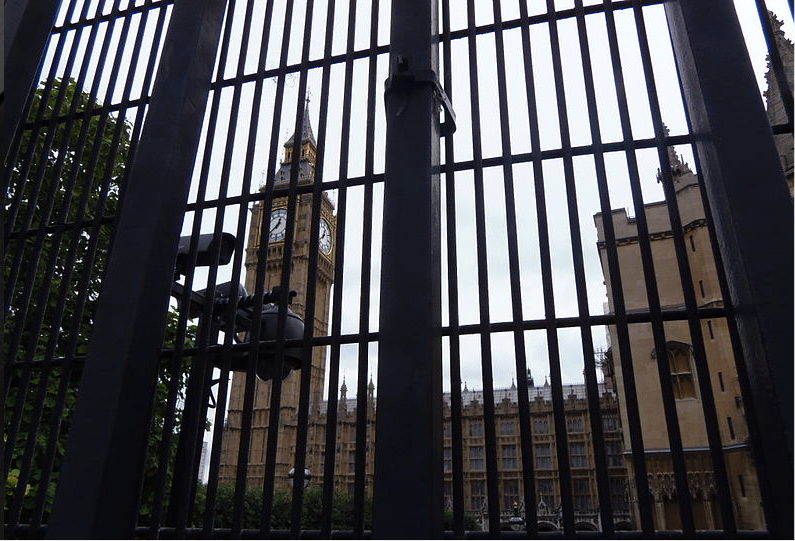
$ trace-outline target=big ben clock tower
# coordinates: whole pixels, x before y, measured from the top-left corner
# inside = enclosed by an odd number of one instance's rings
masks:
[[[294,227],[294,239],[291,263],[290,288],[297,291],[290,308],[304,320],[305,325],[314,325],[314,336],[324,336],[328,334],[330,291],[333,280],[333,257],[336,220],[332,203],[324,192],[321,203],[317,281],[311,285],[307,281],[310,253],[311,218],[313,194],[298,195],[295,224],[287,223],[287,198],[274,198],[269,222],[264,224],[269,229],[264,290],[268,291],[281,280],[284,244],[287,228]],[[287,486],[287,473],[293,466],[297,433],[299,394],[302,371],[295,371],[282,381],[279,432],[275,478],[277,488]],[[221,481],[235,481],[243,415],[246,373],[235,372],[233,377],[223,441],[219,477]],[[248,484],[263,484],[265,475],[265,454],[269,421],[272,383],[257,379],[254,403],[252,429],[247,472]],[[283,159],[275,176],[275,187],[285,187],[289,182],[294,152],[300,152],[298,185],[313,183],[316,163],[316,143],[311,127],[307,102],[301,134],[294,134],[285,142]],[[246,254],[246,268],[245,287],[248,292],[255,291],[259,261],[262,216],[267,210],[260,201],[253,206]],[[322,396],[325,374],[325,349],[315,347],[313,351],[309,401],[316,404]],[[305,317],[307,292],[316,287],[316,302],[314,322],[307,321]]]

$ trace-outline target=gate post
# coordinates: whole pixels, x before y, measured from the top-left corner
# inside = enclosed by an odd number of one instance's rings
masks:
[[[2,144],[2,156],[5,161],[9,146],[18,127],[24,120],[21,116],[28,96],[36,86],[36,78],[61,0],[8,0],[4,6],[4,66],[5,74],[3,91],[6,97],[0,105],[0,114],[4,123],[4,138]]]
[[[102,289],[72,425],[48,529],[47,538],[129,538],[133,535],[145,461],[158,365],[180,231],[201,130],[225,7],[225,0],[184,0],[175,2],[144,129],[133,162]]]
[[[433,83],[438,67],[437,0],[393,0],[391,16],[390,78],[387,82],[386,101],[387,118],[380,315],[373,513],[373,538],[441,538],[443,530],[441,311],[441,288],[439,152],[440,129]]]
[[[742,391],[746,396],[749,425],[756,425],[759,441],[754,442],[754,452],[769,530],[775,538],[792,538],[793,478],[793,342],[793,208],[774,141],[744,43],[743,35],[732,3],[718,0],[685,1],[677,0],[665,4],[678,67],[715,228],[742,349],[741,380],[748,379]]]

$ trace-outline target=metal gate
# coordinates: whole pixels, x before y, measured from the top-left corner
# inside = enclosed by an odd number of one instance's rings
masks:
[[[773,16],[764,1],[738,3],[744,27],[731,3],[715,1],[378,2],[300,0],[28,0],[6,4],[5,193],[5,536],[10,537],[322,537],[386,538],[595,536],[792,536],[792,43],[792,2]]]

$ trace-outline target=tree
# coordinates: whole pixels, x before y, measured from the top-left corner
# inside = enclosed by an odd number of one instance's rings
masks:
[[[323,493],[321,488],[309,486],[304,492],[302,510],[302,530],[319,530],[321,526],[323,507]],[[332,514],[332,528],[338,530],[352,530],[354,525],[354,496],[346,492],[335,491],[333,495]],[[230,528],[233,520],[235,484],[231,483],[218,484],[215,512],[214,528]],[[243,529],[260,529],[262,503],[262,485],[246,486],[242,516]],[[285,530],[291,528],[292,506],[292,490],[277,489],[274,493],[271,521],[271,528],[275,530]],[[192,519],[194,526],[202,526],[206,500],[206,486],[202,486],[197,493],[197,500]],[[372,499],[366,498],[364,502],[364,529],[372,529]]]
[[[10,155],[6,168],[5,223],[6,235],[4,277],[5,288],[4,337],[6,407],[4,413],[7,476],[5,490],[6,521],[39,524],[47,518],[54,494],[82,372],[82,360],[87,350],[113,233],[114,217],[119,207],[133,130],[123,117],[102,112],[99,105],[71,79],[56,79],[50,90],[40,87],[34,95],[28,126],[23,132],[17,151]],[[164,362],[159,373],[150,450],[156,449],[162,433],[166,393],[173,379]],[[166,341],[173,344],[176,334],[176,315],[172,312],[167,320]],[[181,395],[187,372],[184,368],[175,381]],[[157,465],[150,461],[145,477],[147,481],[156,474]],[[191,345],[196,327],[188,326],[185,345]],[[11,509],[21,509],[18,516],[8,517]]]

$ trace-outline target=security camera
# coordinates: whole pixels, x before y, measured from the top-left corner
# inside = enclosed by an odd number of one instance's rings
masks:
[[[213,257],[215,251],[218,250],[218,265],[224,265],[230,262],[235,249],[236,240],[234,235],[224,232],[214,233],[202,234],[198,236],[196,259],[196,266],[210,266],[214,264]],[[180,237],[175,267],[175,276],[184,275],[189,263],[191,236]]]

